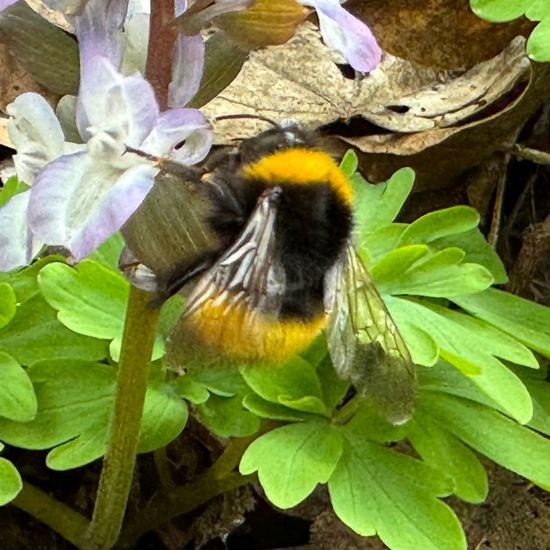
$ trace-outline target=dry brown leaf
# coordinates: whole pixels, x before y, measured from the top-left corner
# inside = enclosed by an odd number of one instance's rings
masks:
[[[44,18],[44,19],[70,33],[74,33],[74,25],[68,16],[58,10],[50,8],[41,0],[24,0],[33,10]]]
[[[5,112],[6,106],[14,100],[19,94],[30,91],[36,92],[44,96],[49,100],[53,102],[57,96],[49,92],[42,86],[36,82],[30,74],[24,70],[10,53],[8,49],[4,44],[0,43],[0,111]],[[1,129],[0,134],[1,143],[9,146]]]
[[[528,74],[530,64],[524,52],[524,40],[518,37],[498,56],[457,77],[424,67],[387,55],[379,67],[363,80],[346,79],[332,60],[332,52],[321,42],[319,32],[309,23],[286,45],[253,53],[234,82],[204,108],[209,117],[232,114],[257,114],[280,121],[289,118],[306,127],[315,128],[337,121],[359,117],[378,126],[396,133],[416,133],[437,128],[459,125],[463,121],[481,113],[508,93]],[[239,120],[220,123],[216,129],[219,142],[226,143],[236,138],[254,136],[264,126],[258,121]],[[379,136],[368,136],[371,142],[381,149],[396,136],[386,132]]]
[[[469,68],[498,54],[518,34],[528,35],[534,24],[522,18],[506,24],[492,24],[482,20],[473,14],[467,0],[351,0],[346,3],[346,8],[363,20],[367,22],[384,50],[413,62],[443,69]]]

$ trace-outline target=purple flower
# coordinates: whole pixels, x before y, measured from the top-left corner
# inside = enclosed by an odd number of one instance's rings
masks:
[[[9,270],[28,264],[42,243],[65,246],[76,259],[82,259],[122,226],[139,206],[152,187],[159,168],[145,156],[128,151],[134,149],[187,165],[199,162],[209,151],[212,141],[210,125],[198,110],[182,108],[186,95],[177,90],[177,85],[172,86],[173,104],[179,102],[179,107],[160,113],[152,86],[138,73],[126,75],[118,70],[122,62],[121,26],[126,17],[127,1],[89,0],[81,15],[73,19],[80,47],[81,81],[76,108],[76,125],[83,144],[67,142],[61,126],[52,109],[41,96],[31,93],[23,94],[8,107],[10,136],[17,149],[15,161],[19,179],[32,186],[30,190],[13,198],[0,209],[0,270]],[[178,76],[181,84],[183,77],[180,70]],[[13,226],[19,227],[14,235]]]
[[[363,23],[344,9],[340,4],[339,0],[298,0],[301,4],[315,8],[319,17],[320,29],[326,44],[331,48],[340,53],[355,70],[362,72],[369,72],[375,69],[381,61],[382,51],[369,28]]]

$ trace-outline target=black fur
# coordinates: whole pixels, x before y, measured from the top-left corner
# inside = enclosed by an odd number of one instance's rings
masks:
[[[327,181],[310,184],[281,184],[282,194],[277,213],[276,230],[276,241],[279,247],[278,254],[284,266],[286,277],[286,292],[281,314],[286,317],[311,318],[319,314],[323,307],[324,277],[337,260],[350,233],[351,227],[351,212]],[[229,246],[238,236],[255,207],[258,199],[265,189],[278,183],[259,180],[242,179],[237,170],[223,169],[214,174],[210,183],[209,197],[213,207],[209,222],[225,246]],[[290,131],[298,132],[295,143],[301,147],[312,147],[309,137],[298,130],[278,130],[269,131],[258,138],[243,142],[240,161],[252,162],[264,155],[289,146],[287,136]]]
[[[281,184],[282,194],[277,212],[275,231],[278,257],[285,268],[286,281],[285,296],[281,311],[282,317],[310,319],[322,312],[325,275],[338,259],[351,230],[351,210],[335,192],[328,182],[321,182],[310,184]],[[272,129],[255,138],[242,141],[238,150],[218,157],[213,170],[204,181],[198,181],[210,205],[210,215],[207,221],[219,238],[219,248],[208,251],[177,269],[166,285],[166,297],[176,292],[193,277],[197,276],[211,265],[234,243],[246,224],[263,192],[269,187],[277,186],[278,182],[244,179],[240,174],[240,167],[279,150],[295,146],[315,149],[316,137],[295,127]]]

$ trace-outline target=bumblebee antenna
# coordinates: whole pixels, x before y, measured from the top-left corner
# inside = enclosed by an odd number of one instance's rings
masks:
[[[236,119],[255,119],[264,121],[270,124],[276,128],[281,129],[281,126],[276,122],[266,117],[260,115],[244,114],[233,114],[231,115],[222,115],[215,118],[216,121]]]

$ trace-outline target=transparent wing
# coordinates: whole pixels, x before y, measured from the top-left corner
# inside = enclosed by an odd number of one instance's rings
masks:
[[[369,396],[378,404],[386,418],[394,424],[404,423],[411,417],[414,404],[416,383],[414,366],[409,352],[397,328],[375,286],[370,274],[355,250],[353,245],[350,241],[346,248],[344,258],[333,269],[328,277],[326,306],[329,313],[327,328],[327,336],[331,358],[338,373],[343,378],[351,381],[359,392]]]
[[[280,261],[275,236],[275,223],[280,193],[280,188],[273,188],[263,194],[243,231],[235,242],[200,279],[188,299],[182,316],[170,337],[169,349],[171,368],[179,369],[179,365],[193,366],[195,364],[220,363],[220,351],[229,359],[233,356],[253,359],[262,356],[268,347],[277,346],[277,334],[266,335],[266,318],[277,318],[282,307],[285,288],[285,271]]]
[[[191,315],[209,300],[215,299],[229,308],[244,302],[248,308],[261,312],[279,313],[285,286],[285,273],[277,255],[274,228],[281,188],[273,188],[263,194],[243,231],[235,242],[217,261],[213,266],[199,281],[188,300],[184,315]]]

